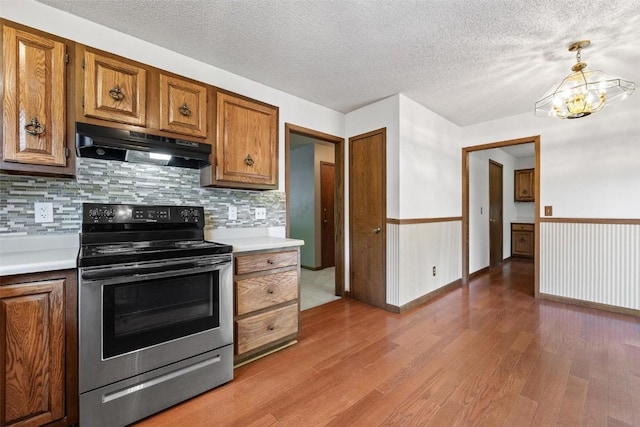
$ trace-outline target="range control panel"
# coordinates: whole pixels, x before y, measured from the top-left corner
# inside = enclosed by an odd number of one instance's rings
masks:
[[[191,206],[153,206],[137,205],[115,204],[99,204],[85,203],[83,206],[83,224],[103,224],[150,223],[203,223],[204,219],[204,208]]]

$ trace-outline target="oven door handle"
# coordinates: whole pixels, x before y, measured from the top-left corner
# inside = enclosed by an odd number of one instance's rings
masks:
[[[85,280],[89,280],[112,279],[124,277],[135,277],[142,281],[147,276],[152,277],[182,275],[218,270],[225,265],[230,265],[229,260],[221,261],[208,259],[206,260],[199,260],[174,262],[168,261],[155,263],[148,265],[133,264],[104,267],[97,269],[85,270],[81,272],[81,278]]]

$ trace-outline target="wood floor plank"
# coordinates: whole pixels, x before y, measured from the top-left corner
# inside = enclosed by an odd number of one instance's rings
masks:
[[[233,381],[137,423],[136,427],[211,426],[437,426],[469,425],[506,426],[640,426],[640,318],[633,317],[533,298],[533,262],[512,260],[477,277],[467,286],[460,287],[400,314],[388,312],[350,299],[342,299],[301,313],[301,333],[297,344],[236,369]]]

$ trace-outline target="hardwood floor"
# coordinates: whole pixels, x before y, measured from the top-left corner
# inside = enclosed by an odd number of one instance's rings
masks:
[[[457,425],[523,426],[640,426],[640,318],[533,299],[533,262],[513,260],[474,279],[468,287],[460,288],[402,314],[395,314],[349,299],[338,300],[303,312],[301,337],[298,344],[235,370],[235,379],[229,383],[140,422],[138,426],[294,426]]]

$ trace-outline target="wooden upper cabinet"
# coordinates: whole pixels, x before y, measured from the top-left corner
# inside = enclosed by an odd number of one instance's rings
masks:
[[[276,189],[278,184],[278,108],[219,90],[217,96],[217,129],[215,153],[216,157],[216,166],[213,185],[241,188],[268,189]]]
[[[0,411],[0,425],[5,426],[13,425],[38,426],[62,419],[65,415],[65,354],[64,279],[0,286],[0,360],[5,361],[2,365],[0,403],[3,407]]]
[[[145,127],[146,121],[146,70],[138,65],[120,58],[104,55],[84,49],[84,116]]]
[[[514,201],[531,202],[535,201],[535,170],[533,169],[514,170]]]
[[[2,63],[3,81],[3,110],[2,169],[24,170],[17,166],[12,166],[10,162],[33,165],[67,167],[67,156],[65,136],[66,114],[66,47],[64,43],[42,35],[3,25],[2,39],[3,53]],[[50,171],[48,172],[64,174],[64,171]]]
[[[207,85],[199,84],[177,77],[175,77],[160,73],[160,129],[166,131],[205,138],[207,135]]]

